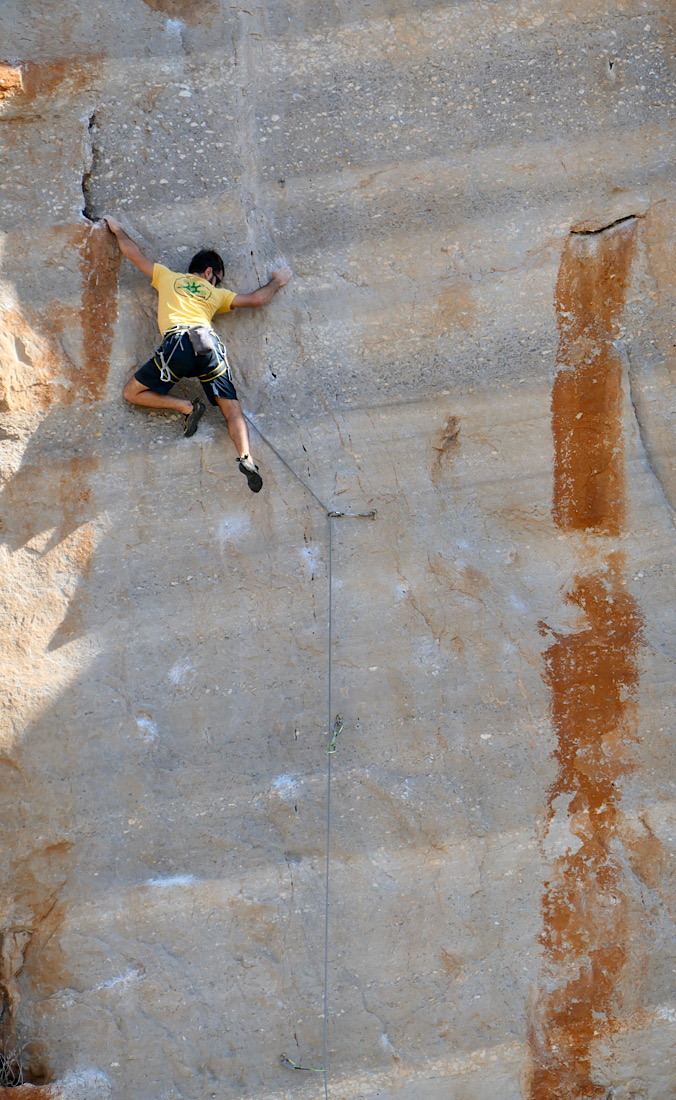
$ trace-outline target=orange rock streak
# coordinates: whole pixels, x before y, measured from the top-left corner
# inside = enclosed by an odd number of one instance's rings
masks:
[[[553,801],[560,795],[569,795],[570,831],[580,848],[556,860],[543,901],[544,982],[531,1018],[530,1041],[534,1064],[530,1100],[565,1100],[606,1095],[606,1087],[593,1083],[590,1050],[593,1039],[612,1023],[615,980],[623,966],[628,940],[626,897],[622,889],[622,870],[613,853],[618,823],[618,795],[615,782],[631,768],[631,744],[635,735],[635,696],[639,675],[637,658],[642,622],[639,607],[621,583],[622,555],[610,555],[606,572],[575,579],[567,599],[585,613],[587,625],[570,635],[557,634],[545,654],[547,677],[552,693],[552,718],[557,737],[558,774],[547,795],[551,814]]]
[[[623,307],[635,243],[636,222],[628,222],[608,232],[591,236],[571,235],[562,258],[556,290],[556,303],[560,337],[557,359],[558,370],[552,394],[552,424],[555,450],[553,511],[555,522],[565,530],[588,530],[618,536],[624,517],[624,480],[621,441],[621,415],[622,393],[621,362],[613,344]]]
[[[0,102],[12,95],[23,91],[23,84],[21,70],[16,67],[0,61]]]
[[[624,965],[631,939],[622,865],[616,855],[620,837],[617,781],[632,767],[642,622],[640,609],[623,584],[623,555],[609,545],[604,559],[588,572],[584,563],[592,548],[583,546],[581,567],[564,598],[584,616],[580,628],[571,633],[552,632],[554,640],[545,653],[546,679],[550,687],[552,721],[557,740],[557,775],[548,792],[548,817],[551,824],[557,798],[567,795],[571,842],[568,852],[555,860],[543,900],[543,959],[539,986],[529,1024],[532,1069],[530,1100],[570,1100],[607,1096],[608,1085],[594,1079],[591,1048],[596,1038],[613,1028],[617,1003],[616,981]],[[625,503],[621,424],[622,402],[621,365],[612,344],[621,315],[633,255],[636,222],[630,222],[593,237],[571,237],[563,254],[556,295],[560,337],[552,405],[555,452],[553,517],[563,531],[614,537],[621,532]]]
[[[81,315],[84,363],[83,372],[89,395],[98,400],[104,395],[112,348],[114,323],[117,317],[117,284],[121,255],[116,242],[104,223],[99,223],[85,235],[80,251],[83,285]]]

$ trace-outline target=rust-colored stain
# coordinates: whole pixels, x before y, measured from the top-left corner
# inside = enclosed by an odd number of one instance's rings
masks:
[[[24,972],[28,983],[33,990],[39,990],[40,997],[45,999],[67,986],[70,978],[67,965],[67,956],[62,947],[60,938],[67,915],[66,905],[54,904],[43,917],[36,916],[33,922],[35,931],[25,954]],[[59,860],[59,870],[62,875],[70,860],[69,851],[57,856]],[[39,909],[45,909],[42,899],[39,903]],[[58,849],[59,845],[53,845],[53,849]]]
[[[13,80],[12,71],[19,73],[19,84],[16,90],[23,93],[21,98],[23,102],[31,102],[42,97],[52,97],[59,93],[71,96],[91,86],[92,77],[101,61],[100,55],[91,55],[86,58],[66,58],[40,63],[29,61],[23,62],[16,69],[6,65],[0,65],[0,88],[4,70],[10,70],[7,74],[8,79]]]
[[[557,777],[549,792],[549,803],[561,793],[573,794],[568,813],[594,813],[603,817],[602,808],[614,800],[614,781],[625,771],[624,762],[618,763],[626,746],[629,727],[633,730],[633,699],[638,683],[636,656],[642,621],[641,612],[635,600],[622,584],[623,556],[619,552],[609,554],[604,572],[576,578],[565,600],[580,609],[588,623],[581,631],[570,634],[555,634],[556,641],[545,653],[547,676],[552,691],[552,715],[558,742],[555,754],[559,767]]]
[[[432,464],[431,477],[433,484],[438,485],[440,480],[444,473],[447,462],[451,461],[455,451],[460,447],[460,421],[458,417],[450,415],[443,426],[438,429],[432,442],[432,447],[435,452],[435,457]]]
[[[540,981],[529,1024],[532,1071],[530,1100],[575,1100],[607,1096],[608,1085],[594,1079],[592,1059],[594,1040],[617,1027],[616,983],[631,947],[631,931],[625,873],[616,851],[623,834],[617,783],[632,767],[642,623],[641,610],[623,582],[624,558],[609,544],[605,558],[586,571],[584,545],[580,550],[581,566],[564,597],[580,614],[582,625],[569,633],[549,631],[554,639],[544,655],[556,744],[557,775],[548,793],[549,821],[553,818],[556,798],[567,795],[571,849],[554,862],[543,900],[543,958]],[[570,238],[562,259],[556,293],[560,338],[552,405],[555,452],[553,516],[560,529],[610,537],[620,533],[624,515],[621,364],[611,344],[622,312],[634,248],[636,223],[630,221],[598,235]]]
[[[218,0],[142,0],[150,9],[163,13],[171,18],[180,20],[190,24],[198,23],[205,16],[219,11]]]
[[[62,260],[71,263],[74,249],[78,255],[82,287],[79,308],[56,297],[39,311],[24,305],[9,305],[0,311],[0,407],[13,411],[22,409],[45,410],[55,404],[69,405],[82,398],[90,400],[103,397],[110,362],[114,325],[117,318],[117,285],[121,256],[114,239],[105,226],[100,223],[94,226],[76,225],[60,228],[53,233],[46,262],[50,268]],[[82,360],[66,351],[76,345],[73,336],[82,333]],[[55,289],[61,285],[55,274]]]
[[[445,331],[471,328],[474,322],[476,309],[470,282],[466,279],[457,279],[444,289],[438,297],[435,318],[436,325]]]
[[[463,965],[462,960],[446,950],[445,948],[441,947],[440,952],[441,964],[449,977],[455,979],[461,973]]]
[[[7,1088],[0,1088],[0,1100],[50,1100],[54,1095],[53,1089],[48,1085],[37,1086],[28,1084],[22,1086]]]
[[[451,589],[472,598],[481,599],[491,588],[490,579],[486,574],[472,566],[456,563],[447,559],[441,554],[428,555],[428,565],[432,574]]]
[[[6,98],[12,95],[23,91],[23,84],[21,70],[14,66],[4,63],[0,63],[0,103]]]
[[[72,310],[64,306],[54,318],[49,316],[37,317],[24,308],[8,308],[0,311],[0,410],[13,412],[25,409],[43,411],[53,404],[68,404],[73,400],[78,378],[77,368],[68,358],[60,341],[60,327],[73,322]]]
[[[103,222],[99,223],[87,231],[80,249],[83,284],[81,318],[83,339],[84,375],[89,395],[95,399],[101,398],[105,391],[112,347],[114,324],[117,318],[117,288],[121,254],[114,238]]]
[[[554,493],[553,514],[556,523],[565,530],[588,530],[609,535],[618,535],[624,518],[624,476],[621,444],[622,364],[613,344],[623,308],[635,245],[637,221],[629,221],[606,232],[593,235],[571,235],[564,250],[556,290],[556,305],[560,337],[556,363],[558,368],[552,395],[552,422],[554,441]]]
[[[611,851],[618,825],[616,781],[631,768],[631,746],[636,730],[635,697],[639,676],[637,656],[643,619],[636,602],[622,584],[622,555],[610,555],[606,572],[576,578],[566,599],[584,612],[586,626],[571,634],[554,634],[555,640],[545,653],[547,677],[552,693],[552,717],[557,739],[558,774],[548,793],[549,808],[560,794],[569,795],[570,830],[580,846],[577,852],[558,858],[543,901],[544,928],[540,939],[545,950],[545,987],[531,1016],[530,1041],[534,1064],[530,1100],[567,1100],[571,1097],[606,1097],[606,1087],[593,1083],[590,1051],[594,1039],[613,1023],[614,982],[623,965],[629,935],[621,866]]]

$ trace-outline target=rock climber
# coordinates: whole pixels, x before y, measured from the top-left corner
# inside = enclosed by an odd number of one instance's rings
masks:
[[[120,251],[152,281],[152,285],[158,292],[158,323],[163,340],[154,354],[127,382],[123,391],[124,398],[132,404],[150,408],[175,410],[185,416],[184,436],[193,436],[206,407],[198,398],[191,401],[170,394],[175,383],[184,377],[197,377],[212,405],[217,405],[225,418],[230,436],[237,449],[239,469],[247,478],[249,489],[257,494],[262,486],[262,478],[252,457],[247,425],[232,381],[225,347],[210,324],[214,315],[243,307],[257,307],[267,304],[293,275],[288,265],[273,270],[268,284],[250,293],[236,293],[221,286],[225,265],[219,254],[211,250],[200,251],[191,260],[187,273],[176,272],[149,259],[128,235],[116,218],[106,214],[103,220],[116,238]]]

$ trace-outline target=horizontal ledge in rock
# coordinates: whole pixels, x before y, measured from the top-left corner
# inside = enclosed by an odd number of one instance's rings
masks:
[[[595,235],[611,229],[625,222],[645,217],[645,212],[635,212],[617,218],[607,223],[599,225],[592,220],[587,220],[570,227],[570,233],[577,235]]]

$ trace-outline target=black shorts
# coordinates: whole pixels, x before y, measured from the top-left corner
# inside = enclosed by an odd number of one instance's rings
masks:
[[[167,395],[178,381],[186,377],[196,377],[201,383],[207,397],[212,405],[217,405],[216,397],[232,400],[237,400],[237,394],[231,378],[225,347],[216,336],[216,350],[203,355],[195,355],[187,333],[176,333],[167,335],[155,354],[135,372],[134,377],[145,387],[160,394]],[[162,376],[160,352],[163,354],[169,376],[165,381]]]

